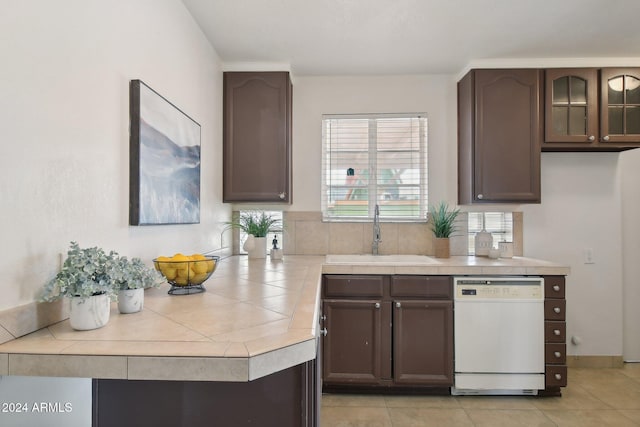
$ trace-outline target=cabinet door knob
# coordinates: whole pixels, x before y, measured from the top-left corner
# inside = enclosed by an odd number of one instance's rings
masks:
[[[396,308],[401,308],[401,303],[400,302],[396,302]]]
[[[279,192],[279,198],[282,200],[284,200],[286,196],[286,193],[285,192],[281,192],[280,194]]]
[[[558,314],[561,312],[561,308],[559,307],[555,307],[554,306],[553,311]]]
[[[554,335],[559,336],[561,335],[561,331],[557,329],[556,329],[553,331]]]
[[[322,314],[320,318],[321,321],[326,321],[326,315]]]
[[[555,353],[554,351],[554,356],[557,358],[561,358],[562,355],[561,352],[556,351]]]
[[[320,333],[322,336],[326,336],[328,332],[326,328],[324,328],[320,330]]]
[[[560,291],[560,287],[559,285],[555,285],[554,284],[553,289],[555,292],[559,292]]]
[[[478,194],[477,197],[479,199],[483,199],[483,194]]]
[[[609,141],[610,139],[611,138],[607,135],[606,135],[601,139],[604,141]]]
[[[375,308],[378,309],[381,307],[380,303],[376,302],[375,304]]]
[[[562,375],[557,373],[556,375],[555,373],[555,379],[559,381],[562,379]]]
[[[588,140],[592,142],[595,141],[595,137],[594,135],[590,135],[588,138]]]

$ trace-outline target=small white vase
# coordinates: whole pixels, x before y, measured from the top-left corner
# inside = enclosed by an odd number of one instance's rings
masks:
[[[248,250],[248,258],[266,258],[267,252],[266,248],[267,238],[265,237],[253,237],[252,235],[253,239],[253,247]]]
[[[243,245],[243,249],[249,253],[254,249],[255,245],[255,237],[252,235],[248,235]]]
[[[110,313],[110,301],[109,296],[105,294],[91,296],[87,298],[74,297],[71,299],[70,318],[70,324],[73,329],[78,330],[90,330],[103,327],[109,321]]]
[[[118,290],[118,309],[120,313],[127,314],[134,313],[138,312],[142,310],[144,305],[144,291],[145,290],[142,288],[137,289]]]

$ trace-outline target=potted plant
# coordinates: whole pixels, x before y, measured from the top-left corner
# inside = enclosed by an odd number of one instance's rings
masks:
[[[117,292],[118,308],[119,312],[125,314],[138,312],[142,310],[144,305],[144,289],[146,288],[159,286],[164,280],[160,273],[153,269],[146,266],[140,258],[132,258],[129,260],[125,255],[117,259],[115,263],[112,264],[110,273],[115,283]]]
[[[241,213],[238,219],[227,223],[230,227],[239,229],[248,235],[243,247],[248,253],[250,258],[266,258],[266,238],[269,233],[280,228],[280,221],[263,211],[257,212],[245,212]]]
[[[118,258],[118,254],[112,251],[107,254],[103,249],[95,247],[89,248],[80,248],[76,242],[72,242],[60,272],[45,285],[40,300],[48,302],[67,297],[71,299],[70,322],[72,328],[79,330],[86,330],[100,328],[108,322],[110,314],[110,299],[115,293],[115,283],[111,273]]]
[[[436,258],[448,258],[450,255],[450,241],[449,239],[456,230],[455,221],[460,211],[460,209],[450,210],[448,204],[444,202],[440,202],[437,206],[429,206],[429,223],[435,237],[435,254]]]

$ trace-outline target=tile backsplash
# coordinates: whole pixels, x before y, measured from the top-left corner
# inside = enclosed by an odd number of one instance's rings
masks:
[[[372,253],[372,222],[323,222],[321,212],[292,212],[284,211],[284,254],[309,255],[340,254],[357,254]],[[427,223],[381,222],[381,229],[382,241],[379,246],[379,254],[411,254],[434,255],[434,237]],[[467,224],[467,214],[462,212],[457,221],[458,232],[451,239],[451,255],[467,255],[468,249]],[[516,233],[514,224],[514,234],[521,236],[522,226],[519,227],[520,233]],[[522,246],[521,242],[513,246],[520,249],[520,255]],[[515,212],[513,221],[517,223]]]

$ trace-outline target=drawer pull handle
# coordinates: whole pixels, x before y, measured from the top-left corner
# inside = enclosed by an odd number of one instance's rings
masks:
[[[320,330],[320,334],[323,336],[327,336],[328,331],[326,330],[328,329],[324,328]]]
[[[556,329],[553,331],[554,335],[559,336],[561,335],[561,331],[557,329]]]
[[[557,373],[555,375],[555,379],[559,381],[562,380],[562,375]]]
[[[560,287],[559,285],[555,285],[554,284],[553,289],[555,292],[559,292],[560,291]]]
[[[554,306],[553,311],[558,314],[561,313],[561,308],[559,307],[555,307]]]
[[[561,358],[562,355],[561,352],[556,351],[555,353],[554,351],[554,356],[557,358]]]
[[[380,303],[375,303],[375,308],[378,309],[381,307]]]

